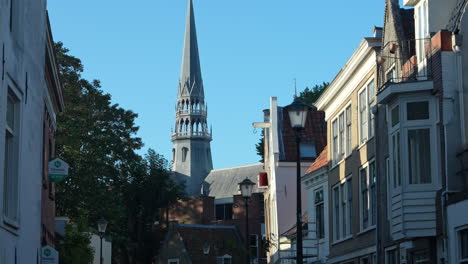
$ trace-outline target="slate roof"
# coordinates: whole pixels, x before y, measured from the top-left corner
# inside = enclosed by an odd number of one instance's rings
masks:
[[[233,196],[238,194],[238,184],[247,177],[252,181],[256,183],[258,182],[258,173],[264,171],[263,164],[259,163],[258,164],[254,164],[236,167],[212,170],[209,174],[205,179],[205,182],[209,185],[208,190],[209,190],[208,195],[216,198],[214,199],[228,198],[232,198]],[[263,189],[259,189],[257,184],[254,188],[254,193],[263,192]]]
[[[221,256],[228,254],[232,256],[235,256],[239,254],[236,249],[240,249],[244,247],[238,231],[235,226],[225,226],[203,225],[187,225],[177,224],[177,230],[193,263],[209,263],[210,257]],[[210,251],[206,256],[203,252],[203,245],[210,245]]]
[[[278,128],[279,154],[280,161],[293,162],[297,161],[296,146],[296,133],[292,128],[290,122],[289,115],[283,107],[278,107]],[[321,152],[326,144],[326,131],[327,131],[325,119],[325,113],[322,111],[318,111],[316,107],[312,105],[308,113],[304,130],[301,134],[301,141],[305,143],[312,143],[315,145],[315,149],[317,153]],[[303,158],[302,160],[308,160]],[[308,159],[311,161],[314,159]]]
[[[180,82],[179,92],[178,96],[204,96],[202,76],[201,71],[199,54],[196,30],[194,12],[192,0],[189,0],[186,22],[183,54],[182,63]]]
[[[325,146],[323,150],[319,155],[317,158],[311,165],[306,172],[305,175],[312,173],[323,167],[328,165],[328,155],[327,146]]]

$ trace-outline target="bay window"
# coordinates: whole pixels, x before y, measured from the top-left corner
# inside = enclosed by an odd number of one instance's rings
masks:
[[[394,105],[390,109],[388,118],[390,121],[389,132],[390,170],[392,185],[395,188],[401,187],[402,183],[414,186],[424,184],[434,184],[434,176],[436,163],[432,161],[436,156],[436,117],[435,105],[430,98],[419,97],[417,98],[402,98]]]

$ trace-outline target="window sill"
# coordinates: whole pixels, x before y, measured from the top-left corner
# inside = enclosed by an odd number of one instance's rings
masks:
[[[356,235],[359,235],[357,236],[362,235],[369,232],[373,230],[375,230],[376,226],[377,225],[372,225],[374,226],[371,226],[361,231]]]
[[[352,235],[348,235],[348,236],[339,240],[334,241],[331,245],[335,245],[349,240],[353,238],[353,237]]]
[[[5,217],[3,217],[3,225],[0,225],[0,229],[1,228],[7,231],[16,236],[20,235],[18,233],[19,225],[17,222],[10,220]]]
[[[373,136],[367,139],[359,145],[357,149],[358,151],[362,148],[370,142],[368,141],[370,141],[375,137]]]

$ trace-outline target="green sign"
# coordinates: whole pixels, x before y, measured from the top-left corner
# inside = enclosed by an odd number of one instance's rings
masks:
[[[53,158],[55,159],[50,160],[48,166],[49,164],[49,170],[48,172],[49,180],[53,182],[59,182],[65,179],[68,175],[69,165],[64,161],[58,158]]]
[[[49,246],[44,246],[41,251],[42,252],[41,257],[41,263],[44,264],[58,264],[59,262],[59,253],[53,248]]]

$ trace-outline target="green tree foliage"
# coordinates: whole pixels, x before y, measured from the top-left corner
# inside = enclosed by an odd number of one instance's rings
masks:
[[[68,224],[65,229],[66,233],[62,243],[58,244],[58,249],[60,253],[60,264],[92,264],[94,255],[94,251],[90,245],[90,234],[86,232],[85,227],[86,226],[82,220],[79,220],[77,224]]]
[[[57,155],[70,164],[69,178],[58,184],[56,189],[57,215],[69,216],[72,221],[83,217],[90,223],[94,223],[102,216],[109,221],[108,230],[113,240],[113,254],[115,263],[147,263],[158,245],[152,232],[155,221],[159,221],[159,210],[183,196],[183,186],[176,185],[171,179],[167,161],[153,150],[149,150],[146,156],[142,157],[135,152],[143,146],[142,140],[136,136],[139,128],[134,124],[138,114],[112,103],[110,95],[102,91],[99,80],[89,82],[81,77],[83,66],[78,58],[71,56],[61,42],[56,44],[57,59],[66,107],[66,111],[58,116],[57,143]]]
[[[305,91],[300,92],[299,98],[305,103],[311,105],[315,103],[322,93],[326,88],[329,84],[330,83],[325,82],[321,83],[323,84],[315,85],[310,90],[307,86],[304,90]]]
[[[258,143],[255,145],[257,154],[260,158],[259,162],[264,163],[264,135],[263,131],[262,134],[260,138]]]

